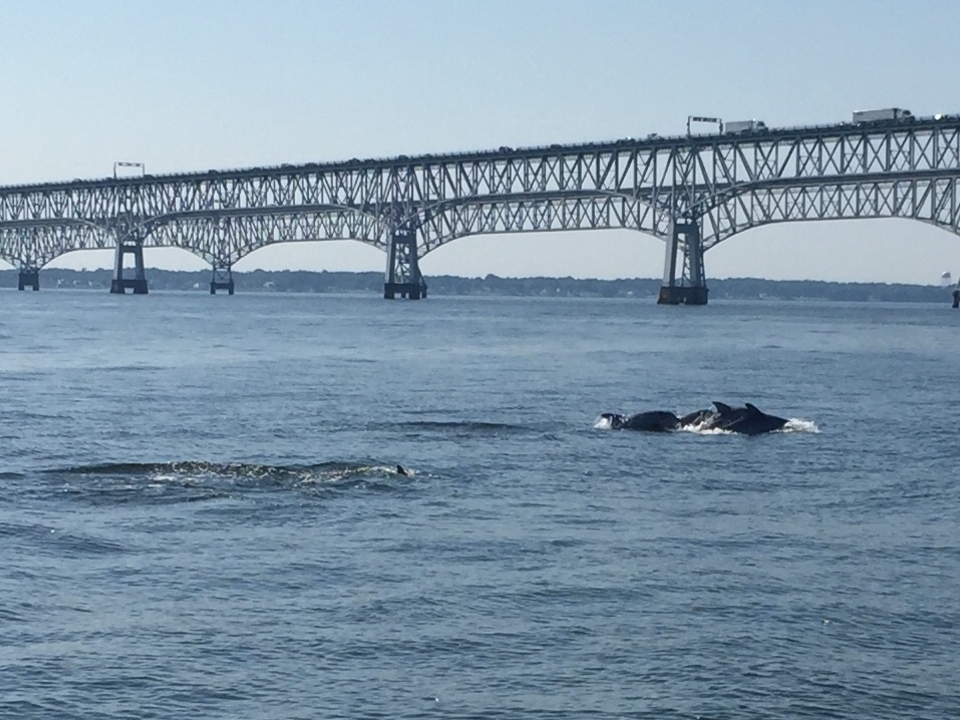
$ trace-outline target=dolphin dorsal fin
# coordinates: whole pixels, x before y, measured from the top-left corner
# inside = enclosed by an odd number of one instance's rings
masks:
[[[713,401],[713,404],[719,412],[724,413],[731,412],[732,410],[731,406],[721,402],[717,401]]]
[[[762,414],[762,413],[757,407],[750,403],[745,403],[745,407],[752,413],[757,414]]]

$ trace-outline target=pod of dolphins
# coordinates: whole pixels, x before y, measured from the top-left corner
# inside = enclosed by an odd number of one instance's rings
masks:
[[[614,413],[603,413],[600,418],[608,423],[611,429],[625,429],[641,431],[662,432],[691,428],[699,430],[719,430],[750,435],[755,435],[780,430],[788,423],[787,419],[764,413],[751,403],[746,403],[744,407],[733,407],[721,402],[713,401],[714,409],[703,409],[679,417],[672,412],[658,410],[641,412],[630,416],[626,416]]]

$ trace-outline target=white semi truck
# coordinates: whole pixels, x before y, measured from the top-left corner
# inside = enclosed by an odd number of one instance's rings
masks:
[[[751,132],[756,132],[766,130],[767,128],[764,122],[760,120],[750,119],[752,120],[735,121],[731,121],[724,124],[724,132],[727,134],[737,134]]]
[[[853,123],[866,123],[884,121],[891,121],[913,119],[911,111],[898,108],[887,108],[885,109],[858,111],[853,111],[852,118]]]

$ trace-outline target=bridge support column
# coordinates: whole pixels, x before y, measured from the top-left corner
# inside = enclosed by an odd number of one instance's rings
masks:
[[[232,276],[232,271],[229,261],[225,267],[220,267],[215,264],[213,268],[213,274],[210,286],[210,294],[215,295],[218,290],[226,290],[229,295],[234,295],[235,287],[234,280]]]
[[[142,242],[136,241],[119,241],[117,246],[115,266],[115,274],[111,284],[110,293],[125,294],[128,288],[132,289],[133,294],[148,294],[148,288],[144,267]],[[124,257],[128,254],[133,255],[135,265],[133,278],[124,278]]]
[[[694,220],[676,221],[671,223],[671,231],[666,243],[665,263],[663,283],[657,300],[658,304],[667,304],[706,305],[708,292],[705,282],[703,263],[703,249],[698,222]],[[678,278],[678,253],[682,243],[683,259]]]
[[[39,268],[33,267],[24,267],[19,270],[18,283],[18,290],[23,291],[29,286],[35,291],[39,291],[40,287],[39,280]]]
[[[384,299],[394,299],[396,295],[413,300],[425,299],[427,295],[427,286],[420,272],[418,262],[416,228],[405,228],[393,230],[388,242],[387,263],[384,286]]]

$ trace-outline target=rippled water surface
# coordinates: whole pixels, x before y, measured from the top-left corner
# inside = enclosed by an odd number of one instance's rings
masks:
[[[944,718],[960,716],[960,494],[957,383],[960,378],[960,314],[945,306],[765,303],[665,309],[640,300],[434,298],[420,303],[325,296],[160,294],[118,297],[92,292],[0,293],[0,718]],[[600,413],[699,409],[714,400],[752,404],[793,421],[793,431],[760,436],[612,431],[596,427]]]

